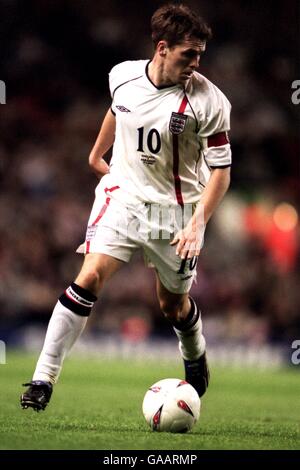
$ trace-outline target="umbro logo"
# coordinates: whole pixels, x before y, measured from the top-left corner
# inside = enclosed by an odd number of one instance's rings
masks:
[[[125,107],[121,105],[119,106],[117,105],[116,107],[119,111],[128,113],[131,112],[130,110]]]

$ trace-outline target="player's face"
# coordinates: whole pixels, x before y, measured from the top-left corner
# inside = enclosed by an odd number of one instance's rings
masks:
[[[166,48],[166,52],[164,65],[165,75],[172,84],[184,84],[191,76],[194,70],[198,68],[201,54],[205,48],[205,44],[197,39],[187,39],[181,43],[172,47]]]

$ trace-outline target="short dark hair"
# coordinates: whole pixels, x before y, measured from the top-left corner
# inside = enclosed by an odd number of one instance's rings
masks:
[[[212,34],[211,29],[202,18],[192,11],[187,5],[181,4],[166,4],[155,11],[151,19],[152,39],[155,47],[161,39],[167,41],[169,47],[175,46],[183,41],[187,38],[195,38],[206,41],[211,38]]]

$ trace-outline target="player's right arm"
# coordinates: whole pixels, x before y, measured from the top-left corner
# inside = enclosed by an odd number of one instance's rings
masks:
[[[101,127],[97,138],[95,143],[89,156],[89,164],[97,176],[100,178],[105,174],[109,173],[109,167],[103,158],[107,151],[110,149],[114,142],[115,137],[116,119],[110,108],[106,114]]]

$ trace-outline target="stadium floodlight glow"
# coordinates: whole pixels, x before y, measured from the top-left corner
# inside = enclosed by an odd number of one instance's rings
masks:
[[[296,227],[299,219],[297,211],[291,204],[285,202],[281,202],[283,203],[278,204],[275,209],[273,213],[273,220],[278,229],[284,232],[288,232],[293,231]]]

